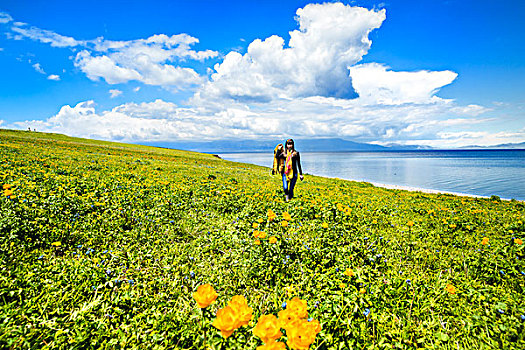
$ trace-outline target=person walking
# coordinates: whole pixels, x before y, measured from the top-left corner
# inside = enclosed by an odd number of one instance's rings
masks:
[[[299,174],[301,182],[304,178],[302,171],[300,160],[300,156],[299,152],[295,150],[294,142],[293,139],[288,139],[285,144],[285,147],[283,148],[276,149],[276,159],[279,160],[284,161],[284,167],[282,167],[282,172],[283,188],[285,195],[285,200],[288,201],[294,197],[294,188]]]

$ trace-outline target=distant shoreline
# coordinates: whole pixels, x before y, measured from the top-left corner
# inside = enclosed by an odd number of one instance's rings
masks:
[[[458,196],[462,196],[478,198],[491,198],[486,196],[470,194],[458,192],[446,191],[430,189],[421,188],[409,186],[399,185],[386,184],[374,182],[368,182],[377,187],[380,187],[388,189],[403,190],[414,192],[420,192],[434,194],[449,194]],[[509,200],[511,199],[506,199],[500,198],[503,200]]]

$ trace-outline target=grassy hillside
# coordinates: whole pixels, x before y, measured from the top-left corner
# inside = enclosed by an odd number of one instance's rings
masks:
[[[358,349],[409,348],[525,348],[524,262],[525,208],[522,202],[417,193],[377,188],[370,184],[308,176],[296,185],[297,198],[286,204],[281,197],[281,179],[270,175],[267,168],[230,162],[205,154],[89,140],[42,133],[0,130],[0,182],[3,186],[0,207],[0,348],[35,348],[254,349],[261,346],[267,327],[262,334],[263,315],[279,315],[282,346],[268,342],[265,348]],[[219,296],[206,308],[199,308],[193,294],[203,284],[210,284]],[[244,295],[248,305],[243,306],[247,325],[240,326],[239,311],[230,300],[236,295]],[[308,315],[298,313],[306,301]],[[229,321],[234,332],[225,339]]]

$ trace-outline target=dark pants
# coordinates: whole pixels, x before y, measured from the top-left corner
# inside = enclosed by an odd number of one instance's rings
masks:
[[[289,199],[293,198],[293,192],[297,179],[297,173],[294,173],[294,175],[292,179],[288,181],[286,174],[284,174],[282,175],[283,183],[283,188],[285,195],[289,195]]]

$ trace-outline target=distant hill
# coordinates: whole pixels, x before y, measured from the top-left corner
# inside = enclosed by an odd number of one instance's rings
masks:
[[[476,145],[462,147],[459,149],[508,149],[525,150],[525,142],[521,142],[523,143],[512,143],[502,144],[490,146],[474,146]]]
[[[283,143],[285,140],[267,140],[263,141],[251,140],[236,141],[226,140],[219,141],[197,142],[147,142],[141,144],[159,147],[178,149],[208,153],[223,153],[246,152],[262,152],[273,151],[274,147],[279,143]],[[358,151],[384,151],[429,149],[419,146],[388,145],[389,147],[371,144],[354,142],[337,138],[327,138],[323,139],[294,139],[296,147],[299,151],[306,152],[322,151],[333,152]]]

